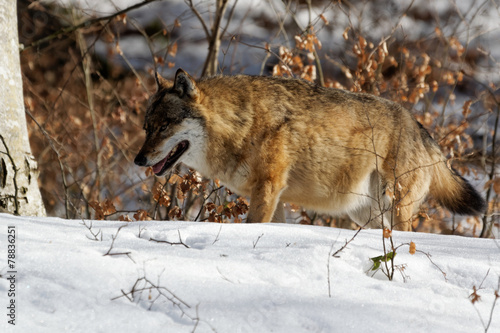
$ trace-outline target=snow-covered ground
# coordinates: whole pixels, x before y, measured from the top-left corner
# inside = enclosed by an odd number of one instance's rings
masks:
[[[0,332],[468,332],[483,332],[490,315],[500,276],[500,246],[497,240],[413,233],[394,232],[395,246],[413,241],[420,252],[410,256],[407,245],[400,247],[395,260],[397,265],[405,265],[404,276],[397,270],[394,281],[388,281],[380,272],[372,276],[369,259],[383,254],[381,230],[363,230],[336,258],[330,255],[339,249],[354,235],[353,231],[322,227],[281,224],[224,224],[158,221],[128,223],[20,217],[0,214],[0,306],[3,310]],[[500,332],[500,304],[493,312],[489,332]],[[8,236],[15,234],[15,260],[8,264]],[[15,326],[8,324],[11,299],[15,302]],[[474,306],[469,299],[475,285],[481,298]],[[183,244],[169,245],[163,241]]]

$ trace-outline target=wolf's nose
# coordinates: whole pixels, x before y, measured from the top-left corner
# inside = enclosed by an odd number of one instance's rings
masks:
[[[135,164],[139,166],[146,166],[147,162],[147,159],[143,154],[139,153],[136,157],[134,161]]]

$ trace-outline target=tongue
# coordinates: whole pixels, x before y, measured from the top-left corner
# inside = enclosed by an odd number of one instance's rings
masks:
[[[156,164],[152,167],[154,173],[157,174],[161,171],[166,162],[167,158],[166,156],[165,158]]]

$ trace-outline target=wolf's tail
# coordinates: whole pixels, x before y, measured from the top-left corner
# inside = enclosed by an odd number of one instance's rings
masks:
[[[430,193],[439,203],[447,208],[454,213],[464,215],[479,215],[485,212],[486,208],[486,202],[470,183],[469,183],[452,168],[448,167],[441,152],[434,151],[434,156],[438,153],[440,158],[433,167],[434,171],[430,188]],[[435,149],[439,148],[433,147]]]

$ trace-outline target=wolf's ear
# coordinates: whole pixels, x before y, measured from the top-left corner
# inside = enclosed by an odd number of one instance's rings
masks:
[[[180,68],[176,72],[173,89],[178,93],[179,97],[183,98],[186,97],[193,99],[197,99],[199,95],[199,91],[193,78],[186,72]]]
[[[172,87],[173,86],[173,82],[164,78],[157,72],[155,72],[155,78],[157,86],[157,91],[158,91],[163,88],[168,89]]]

